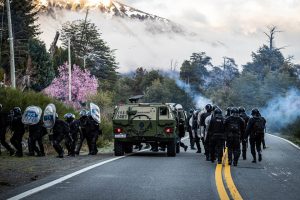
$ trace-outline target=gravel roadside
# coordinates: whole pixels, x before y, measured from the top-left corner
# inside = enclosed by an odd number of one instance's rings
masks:
[[[101,160],[108,158],[113,157],[112,146],[100,150],[98,154],[94,156],[90,156],[83,152],[81,156],[72,157],[56,158],[56,155],[48,155],[44,157],[31,157],[25,156],[21,158],[8,156],[6,152],[2,152],[2,155],[0,155],[0,197],[7,192],[20,186],[36,181],[55,173],[70,171],[74,170],[86,165],[95,163]]]

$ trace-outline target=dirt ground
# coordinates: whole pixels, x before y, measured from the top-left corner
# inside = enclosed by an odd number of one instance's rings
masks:
[[[26,184],[43,178],[52,174],[56,172],[61,172],[65,170],[70,170],[79,168],[81,166],[96,162],[103,159],[108,158],[113,156],[112,150],[112,146],[105,147],[107,148],[100,149],[99,153],[95,156],[89,156],[86,152],[82,152],[80,156],[73,157],[69,157],[65,156],[63,159],[56,158],[56,155],[52,153],[48,153],[45,157],[31,157],[25,156],[21,158],[16,157],[7,155],[7,152],[4,151],[0,156],[0,194],[8,191],[15,188]]]

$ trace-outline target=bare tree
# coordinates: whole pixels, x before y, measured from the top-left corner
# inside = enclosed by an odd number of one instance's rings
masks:
[[[271,25],[273,26],[269,26],[267,27],[268,29],[268,33],[266,32],[263,33],[268,37],[269,45],[269,49],[272,51],[274,47],[274,42],[276,32],[277,33],[283,32],[279,30],[278,30],[277,26]]]

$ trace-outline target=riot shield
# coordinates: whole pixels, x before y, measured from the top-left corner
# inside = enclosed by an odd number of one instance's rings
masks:
[[[97,123],[101,123],[101,120],[100,109],[96,104],[92,103],[90,103],[90,113],[92,117]]]
[[[43,119],[44,127],[48,129],[52,129],[55,123],[56,108],[54,104],[48,104],[44,111]]]
[[[34,106],[31,106],[27,107],[22,116],[22,123],[26,125],[33,125],[38,124],[41,118],[42,113],[42,109],[40,107]]]

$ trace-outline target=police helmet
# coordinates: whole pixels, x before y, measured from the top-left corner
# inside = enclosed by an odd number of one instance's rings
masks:
[[[64,118],[67,119],[75,119],[75,115],[71,113],[68,113],[64,115]]]
[[[207,112],[211,112],[212,110],[212,105],[211,104],[207,104],[205,107],[205,109]]]
[[[14,107],[13,109],[13,113],[16,114],[14,115],[21,114],[21,108],[19,107]]]
[[[216,115],[222,115],[222,110],[219,108],[215,108],[214,113]]]
[[[239,112],[238,108],[234,107],[231,109],[231,114],[234,115],[240,114],[239,113]]]
[[[241,107],[238,108],[240,114],[241,113],[245,113],[245,108],[241,106]]]
[[[259,116],[260,114],[259,110],[257,108],[253,108],[255,109],[252,109],[251,114],[253,116]]]
[[[217,109],[218,108],[220,108],[216,105],[213,105],[212,108],[213,111]]]
[[[89,111],[86,110],[81,110],[79,114],[81,116],[79,117],[84,117],[88,116],[87,112]]]

